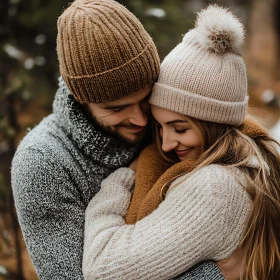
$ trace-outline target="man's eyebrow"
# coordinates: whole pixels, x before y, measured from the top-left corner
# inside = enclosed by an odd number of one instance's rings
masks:
[[[177,120],[173,120],[166,123],[167,124],[181,123],[188,123],[188,121],[187,120],[175,119]]]
[[[103,105],[105,106],[101,109],[114,109],[123,108],[132,104],[126,104],[124,105]]]

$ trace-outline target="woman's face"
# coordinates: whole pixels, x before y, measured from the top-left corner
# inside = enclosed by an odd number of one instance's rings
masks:
[[[160,125],[160,132],[162,139],[162,150],[165,152],[169,152],[173,150],[181,161],[188,159],[196,159],[200,156],[203,151],[203,140],[202,135],[197,126],[194,126],[193,122],[190,122],[189,118],[179,113],[178,113],[152,105],[151,107],[152,113],[154,117]]]

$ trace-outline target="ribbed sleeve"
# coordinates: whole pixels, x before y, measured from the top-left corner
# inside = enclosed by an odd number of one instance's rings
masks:
[[[242,233],[251,205],[250,198],[241,185],[246,185],[245,176],[236,169],[231,169],[215,165],[210,165],[199,170],[187,178],[179,178],[174,183],[164,202],[150,215],[133,225],[126,225],[123,218],[130,199],[129,189],[134,178],[134,174],[131,170],[123,168],[116,171],[102,182],[101,191],[91,200],[86,211],[83,269],[85,279],[169,279],[178,275],[200,262],[206,260],[218,260],[228,257],[237,247],[240,241]]]

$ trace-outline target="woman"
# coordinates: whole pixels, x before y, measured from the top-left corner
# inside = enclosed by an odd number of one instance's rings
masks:
[[[166,57],[161,66],[161,72],[150,99],[152,106],[152,112],[157,123],[157,139],[163,156],[168,162],[181,161],[167,170],[173,172],[166,184],[160,185],[164,199],[149,216],[141,216],[135,224],[126,224],[124,219],[131,197],[131,191],[135,178],[135,172],[130,168],[120,168],[103,181],[100,192],[91,200],[86,212],[84,257],[83,268],[85,279],[169,279],[206,260],[220,261],[227,258],[240,246],[244,253],[244,264],[241,273],[242,279],[277,279],[280,265],[279,238],[280,222],[280,158],[275,148],[276,142],[267,135],[260,133],[254,136],[241,130],[248,104],[246,70],[240,52],[244,39],[244,30],[242,24],[228,11],[217,6],[210,6],[198,15],[195,28],[185,35],[182,42]]]

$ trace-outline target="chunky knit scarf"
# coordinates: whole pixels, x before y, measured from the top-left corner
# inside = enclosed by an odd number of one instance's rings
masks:
[[[177,163],[173,165],[165,161],[161,156],[155,144],[152,144],[142,151],[139,157],[136,175],[135,187],[133,195],[126,217],[126,224],[133,224],[140,220],[154,211],[162,201],[163,196],[168,187],[169,181],[181,175],[181,174],[190,172],[195,166],[195,162],[188,160]],[[250,118],[247,118],[241,126],[241,131],[252,138],[263,136],[267,136],[267,133],[257,122]]]
[[[87,118],[81,104],[76,101],[64,82],[60,76],[59,81],[59,89],[56,94],[53,106],[54,113],[59,121],[62,128],[75,144],[78,150],[83,152],[88,157],[99,165],[99,167],[111,168],[115,169],[121,166],[126,166],[138,153],[139,147],[133,146],[128,146],[127,144],[120,140],[107,134],[99,128]],[[84,169],[88,169],[86,165]],[[73,153],[78,151],[73,150]]]

